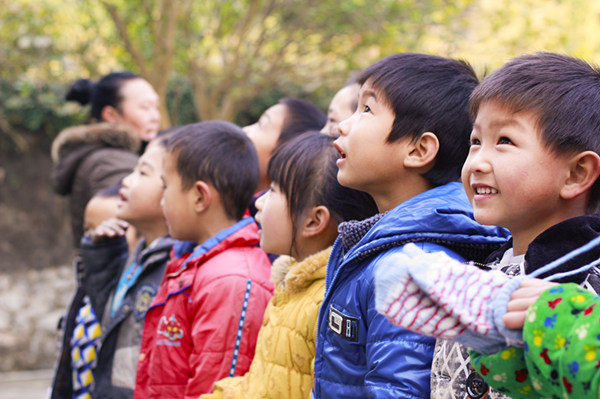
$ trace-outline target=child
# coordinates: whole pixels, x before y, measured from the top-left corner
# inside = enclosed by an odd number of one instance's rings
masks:
[[[461,343],[477,351],[469,351],[474,367],[490,385],[513,398],[559,397],[564,398],[598,398],[599,389],[598,361],[600,357],[599,324],[597,320],[600,312],[596,307],[598,296],[571,283],[562,285],[532,278],[555,271],[578,256],[600,244],[599,238],[535,271],[531,275],[510,278],[498,270],[484,271],[472,265],[461,264],[442,253],[427,254],[415,247],[395,257],[394,262],[379,268],[376,275],[376,308],[393,323],[416,332]],[[558,279],[579,274],[600,263],[600,258],[575,270],[554,274],[548,279]],[[469,397],[485,396],[487,389],[486,383],[480,380],[468,387]]]
[[[600,217],[593,215],[599,203],[600,147],[600,110],[595,106],[600,100],[600,71],[578,59],[550,53],[539,53],[515,58],[486,78],[474,92],[471,101],[471,113],[474,124],[469,155],[463,167],[462,178],[465,189],[473,205],[475,218],[481,223],[506,227],[512,232],[513,241],[487,259],[491,268],[501,270],[510,275],[530,274],[569,251],[597,237],[600,232]],[[479,377],[468,369],[468,355],[455,344],[440,340],[432,373],[433,397],[464,397],[467,390],[475,391],[466,381],[476,381]],[[558,282],[573,282],[600,294],[600,269],[596,268],[561,278]],[[569,271],[600,257],[600,251],[592,250],[564,264],[554,272]],[[488,391],[478,383],[477,391]],[[490,397],[497,397],[497,393],[490,391]]]
[[[159,285],[173,242],[167,234],[167,225],[161,209],[162,183],[160,176],[162,168],[162,158],[165,152],[165,137],[161,136],[151,142],[132,173],[124,178],[119,193],[115,216],[94,226],[96,212],[88,209],[88,227],[92,230],[82,239],[81,285],[69,313],[65,337],[71,341],[65,341],[61,362],[54,385],[53,397],[80,397],[91,394],[98,397],[127,398],[132,397],[135,380],[135,373],[140,345],[145,313]],[[129,223],[141,235],[141,241],[134,252],[129,257],[129,246],[125,236]]]
[[[121,183],[103,190],[96,194],[87,204],[84,213],[84,235],[91,234],[102,222],[115,217],[121,199],[119,193],[121,187]],[[139,243],[140,237],[133,226],[128,225],[125,235],[129,248],[129,254],[133,253],[136,249]],[[163,135],[164,131],[159,134]]]
[[[136,377],[135,398],[197,398],[200,394],[210,392],[213,382],[225,377],[244,374],[249,368],[265,308],[272,295],[273,286],[269,280],[270,263],[265,253],[258,247],[258,229],[252,218],[243,217],[257,185],[259,173],[257,156],[251,142],[240,128],[228,122],[212,121],[185,126],[170,139],[164,159],[162,177],[164,188],[162,203],[170,234],[175,239],[199,243],[192,253],[169,262],[157,294],[147,313]]]
[[[327,117],[320,109],[308,101],[296,98],[283,98],[276,104],[267,109],[254,124],[243,127],[245,132],[253,143],[257,152],[260,168],[260,176],[257,191],[261,192],[268,189],[270,183],[267,177],[267,167],[270,157],[278,147],[287,141],[309,130],[318,130],[326,123]]]
[[[474,70],[466,63],[445,58],[418,54],[396,54],[379,61],[365,70],[360,78],[359,106],[355,114],[339,125],[340,136],[334,144],[341,156],[337,163],[339,184],[370,193],[382,213],[363,221],[343,223],[339,226],[340,236],[334,245],[327,269],[325,297],[319,315],[315,369],[315,386],[313,392],[315,398],[416,397],[429,397],[430,372],[434,341],[430,338],[398,329],[375,311],[373,277],[375,268],[390,255],[402,251],[405,243],[416,242],[427,251],[445,251],[454,258],[483,260],[488,253],[506,240],[506,233],[500,229],[481,226],[473,220],[470,206],[460,184],[453,182],[459,178],[461,165],[468,151],[467,140],[471,127],[468,114],[468,99],[477,82]]]
[[[272,278],[276,286],[275,294],[266,310],[263,325],[258,338],[255,357],[248,372],[244,376],[224,379],[215,383],[213,394],[202,397],[209,398],[309,398],[312,386],[316,327],[318,311],[323,298],[325,271],[332,244],[337,236],[337,225],[344,220],[361,219],[373,215],[377,210],[371,198],[364,193],[339,186],[336,179],[337,169],[335,163],[337,153],[331,144],[332,138],[313,132],[296,138],[278,148],[269,162],[268,175],[272,182],[270,190],[256,202],[258,210],[256,217],[261,226],[261,248],[270,253],[288,255],[279,258],[273,265]]]
[[[344,120],[349,118],[356,110],[358,105],[358,93],[360,86],[357,82],[352,81],[339,90],[332,99],[328,109],[327,122],[320,132],[336,138],[339,136],[338,127],[339,123]]]

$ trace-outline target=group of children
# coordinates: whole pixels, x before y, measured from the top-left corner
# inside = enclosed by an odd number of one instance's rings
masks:
[[[228,122],[211,121],[174,128],[151,141],[132,173],[123,180],[116,216],[93,227],[82,243],[80,288],[70,312],[52,397],[219,398],[396,398],[599,397],[600,348],[596,292],[600,294],[600,251],[594,241],[600,231],[600,217],[594,215],[600,199],[600,71],[578,59],[546,52],[516,58],[479,82],[472,68],[464,62],[431,55],[401,53],[384,58],[366,69],[355,84],[343,88],[350,95],[330,106],[328,118],[304,104],[287,99],[266,111],[257,124],[242,129]],[[131,225],[140,237],[135,251],[124,235]],[[557,285],[533,277],[580,285]],[[281,255],[272,265],[268,255]]]

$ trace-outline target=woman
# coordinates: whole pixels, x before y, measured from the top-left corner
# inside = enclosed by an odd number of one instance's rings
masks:
[[[83,105],[91,103],[90,124],[65,129],[57,136],[52,145],[52,157],[54,162],[53,181],[55,191],[60,195],[69,196],[72,228],[74,244],[77,248],[83,232],[83,213],[87,203],[96,192],[118,183],[133,170],[143,143],[155,137],[160,126],[159,99],[157,94],[150,84],[139,76],[130,72],[117,72],[106,75],[96,83],[83,79],[76,81],[66,96],[66,100],[76,101]]]

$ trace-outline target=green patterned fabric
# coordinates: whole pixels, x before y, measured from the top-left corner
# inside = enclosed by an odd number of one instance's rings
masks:
[[[470,351],[472,365],[492,387],[516,399],[541,398],[574,398],[579,399],[600,398],[599,384],[600,368],[600,297],[574,284],[563,284],[550,289],[543,293],[529,309],[523,332],[525,346],[521,348],[511,347],[504,351],[491,355],[482,355]]]

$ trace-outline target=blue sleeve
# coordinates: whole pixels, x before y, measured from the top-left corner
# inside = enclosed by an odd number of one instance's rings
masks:
[[[368,327],[366,352],[368,371],[365,377],[365,386],[373,398],[430,398],[430,378],[435,339],[422,335],[416,334],[392,324],[382,315],[375,311],[374,285],[372,282],[361,298],[366,301]]]

